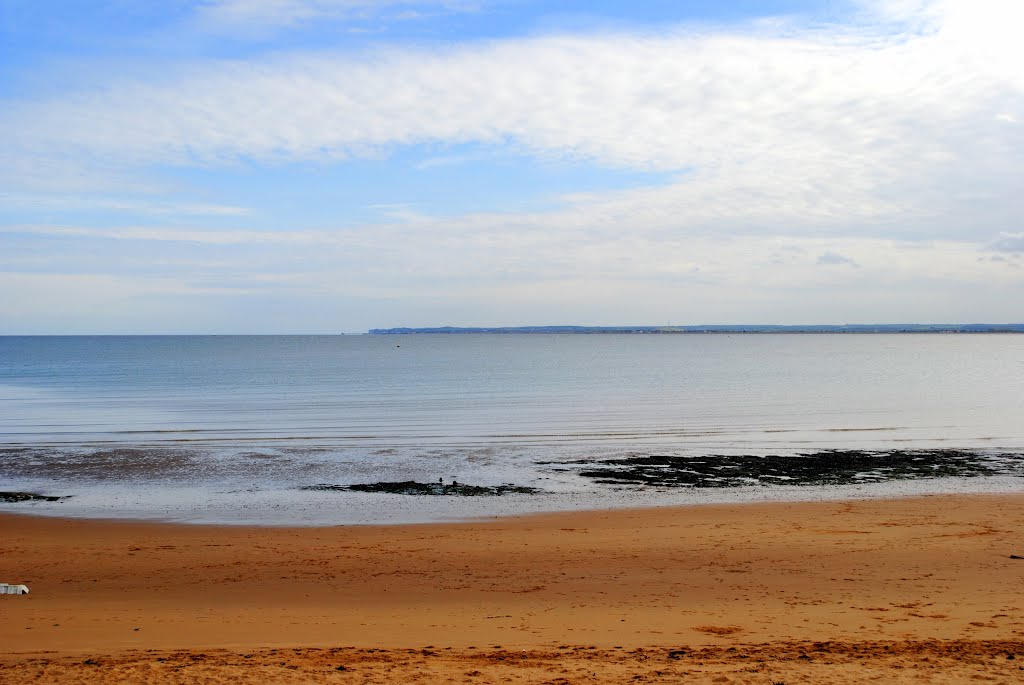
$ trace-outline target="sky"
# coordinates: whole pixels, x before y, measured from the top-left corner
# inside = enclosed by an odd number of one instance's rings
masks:
[[[0,334],[351,333],[392,326],[640,325],[1024,322],[1024,132],[1024,3],[1014,0],[633,0],[0,0]]]

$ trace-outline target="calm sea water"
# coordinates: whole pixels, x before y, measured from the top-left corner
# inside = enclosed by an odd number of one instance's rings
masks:
[[[815,449],[944,447],[998,451],[1024,449],[1024,335],[545,335],[49,337],[0,337],[0,444],[3,487],[76,494],[80,503],[100,493],[132,500],[132,493],[229,493],[282,492],[313,483],[452,478],[483,484],[514,482],[587,499],[595,485],[537,463],[645,454],[785,454]],[[147,512],[144,500],[127,507],[135,514]]]

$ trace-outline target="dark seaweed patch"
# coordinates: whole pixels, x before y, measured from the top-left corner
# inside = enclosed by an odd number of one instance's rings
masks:
[[[0,492],[0,502],[6,503],[25,502],[37,502],[41,501],[52,502],[58,502],[71,496],[53,496],[43,495],[35,493],[6,491],[7,492]]]
[[[657,455],[570,462],[585,466],[578,474],[604,484],[626,484],[707,488],[736,487],[746,485],[832,485],[866,483],[908,479],[1005,475],[1024,476],[1024,454],[989,454],[957,450],[894,450],[888,451],[829,450],[795,455],[728,455],[672,456]]]
[[[306,486],[299,489],[310,491],[349,491],[427,496],[497,496],[514,493],[521,494],[531,494],[539,491],[534,488],[509,484],[494,486],[480,486],[457,483],[422,483],[414,481],[403,481],[401,482],[380,482],[345,485],[325,484]]]

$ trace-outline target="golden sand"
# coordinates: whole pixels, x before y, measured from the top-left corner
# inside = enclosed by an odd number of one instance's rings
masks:
[[[696,682],[774,683],[819,682],[1024,682],[1024,561],[1009,556],[1024,553],[1024,494],[816,503],[784,503],[568,513],[445,525],[308,528],[252,528],[71,520],[9,515],[0,517],[0,580],[30,585],[32,595],[0,597],[0,682],[499,682],[576,683]]]

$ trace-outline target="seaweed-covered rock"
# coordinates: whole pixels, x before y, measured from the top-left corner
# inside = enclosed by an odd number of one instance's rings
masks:
[[[535,488],[507,484],[495,486],[480,486],[457,483],[422,483],[415,481],[403,481],[399,482],[380,482],[345,485],[321,484],[301,487],[302,490],[313,491],[348,491],[428,496],[497,496],[514,493],[529,494],[539,492]]]
[[[52,502],[58,502],[70,496],[53,496],[43,495],[35,493],[5,491],[0,493],[0,502],[8,503],[21,502],[37,502],[41,501]]]
[[[794,455],[769,455],[635,456],[623,458],[570,462],[584,466],[578,474],[605,484],[627,484],[708,488],[731,487],[756,484],[821,485],[849,484],[920,478],[1004,475],[1024,476],[1024,454],[988,454],[970,451],[937,449],[933,450],[892,450],[888,451],[830,450]]]

